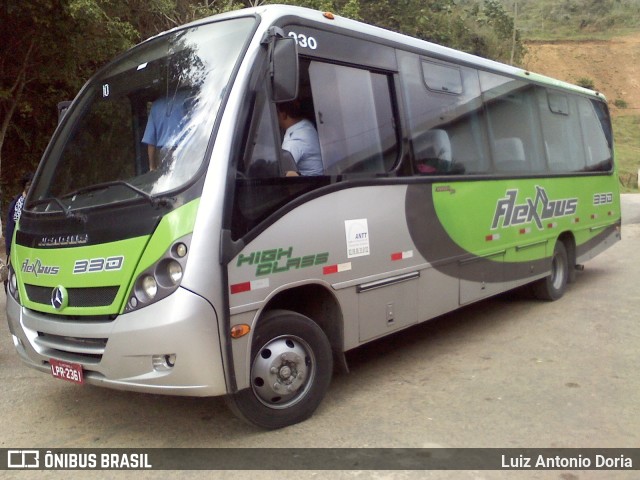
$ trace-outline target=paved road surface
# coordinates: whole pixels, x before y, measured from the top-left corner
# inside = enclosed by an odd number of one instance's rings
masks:
[[[536,301],[516,293],[484,301],[349,353],[350,375],[336,374],[325,402],[310,421],[271,433],[252,428],[231,417],[222,400],[155,396],[72,385],[24,367],[15,354],[4,318],[0,319],[0,448],[131,447],[621,447],[640,447],[640,414],[638,409],[640,350],[640,290],[638,285],[640,258],[640,197],[625,196],[623,241],[589,263],[562,299],[552,303]],[[233,479],[240,478],[283,479],[385,478],[488,479],[534,478],[567,480],[639,478],[637,472],[550,471],[524,472],[379,472],[363,471],[327,472],[195,472],[25,472],[22,478],[197,478]],[[4,317],[4,295],[0,303],[0,316]]]

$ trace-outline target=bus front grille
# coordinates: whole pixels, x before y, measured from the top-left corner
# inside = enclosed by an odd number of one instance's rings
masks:
[[[107,342],[107,338],[87,338],[62,336],[38,332],[38,336],[34,339],[34,343],[43,350],[43,354],[56,358],[74,362],[81,362],[85,364],[98,364],[102,358]]]
[[[107,287],[83,288],[68,288],[67,291],[69,298],[68,307],[104,307],[112,304],[119,290],[119,286],[109,286]],[[30,301],[40,304],[51,306],[51,299],[54,288],[25,284],[26,293]]]

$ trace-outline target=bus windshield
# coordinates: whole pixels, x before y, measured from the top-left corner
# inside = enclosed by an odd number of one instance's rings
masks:
[[[75,102],[33,185],[29,208],[37,212],[66,211],[140,198],[154,198],[181,187],[194,178],[205,160],[205,153],[214,123],[235,65],[254,25],[254,18],[248,17],[194,27],[169,33],[142,44],[101,71],[83,90]]]

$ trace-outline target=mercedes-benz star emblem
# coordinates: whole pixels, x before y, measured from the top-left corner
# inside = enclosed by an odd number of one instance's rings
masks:
[[[66,289],[62,286],[58,286],[53,289],[51,297],[51,305],[57,310],[61,310],[65,308],[68,304],[68,297]]]

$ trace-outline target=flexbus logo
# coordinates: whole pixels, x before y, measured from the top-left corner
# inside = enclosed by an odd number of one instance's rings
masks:
[[[26,258],[22,264],[21,271],[24,273],[33,273],[36,277],[41,274],[46,275],[57,275],[60,270],[60,266],[49,266],[43,265],[41,261],[37,258],[32,264],[29,258]]]
[[[518,193],[518,189],[507,190],[505,197],[498,200],[491,227],[492,230],[512,226],[535,223],[538,229],[542,230],[544,220],[572,215],[576,213],[578,205],[578,199],[574,198],[550,200],[544,188],[536,185],[536,194],[534,198],[527,197],[524,203],[516,204]]]

